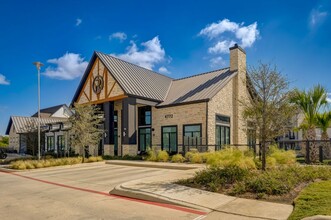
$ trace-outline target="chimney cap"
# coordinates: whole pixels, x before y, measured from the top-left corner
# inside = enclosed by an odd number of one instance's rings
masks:
[[[245,50],[236,43],[235,42],[234,46],[230,47],[229,49],[230,51],[234,49],[238,49],[242,51],[242,52],[246,54]]]

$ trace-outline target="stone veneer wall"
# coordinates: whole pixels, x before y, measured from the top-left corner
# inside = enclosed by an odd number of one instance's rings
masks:
[[[152,131],[152,146],[161,146],[161,126],[166,126],[177,125],[177,131],[178,145],[182,145],[183,139],[183,124],[202,124],[202,144],[205,145],[206,143],[206,102],[201,102],[203,103],[198,103],[182,105],[175,106],[163,108],[158,108],[152,107],[152,127],[155,131]],[[172,119],[171,117],[166,118],[165,115],[172,115]]]
[[[18,150],[16,151],[19,152],[19,134],[16,133],[13,123],[10,129],[9,136],[9,147],[13,147],[14,150]]]
[[[215,132],[216,128],[216,114],[218,114],[230,117],[230,144],[234,143],[234,138],[235,130],[237,129],[234,125],[234,120],[236,120],[236,118],[234,118],[233,111],[233,82],[232,80],[227,83],[224,88],[219,91],[208,103],[208,145],[215,145],[216,143],[216,136]]]

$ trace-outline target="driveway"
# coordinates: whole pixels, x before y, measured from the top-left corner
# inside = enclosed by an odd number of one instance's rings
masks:
[[[177,206],[142,201],[114,196],[107,194],[117,185],[132,180],[182,171],[176,170],[109,165],[102,163],[76,165],[69,167],[64,167],[48,168],[30,171],[8,173],[0,172],[0,207],[1,219],[203,219],[202,213],[198,211]]]

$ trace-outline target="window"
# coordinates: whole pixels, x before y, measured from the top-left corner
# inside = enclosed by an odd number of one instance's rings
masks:
[[[55,150],[54,147],[55,149],[54,142],[54,136],[47,136],[47,151],[54,151]]]
[[[216,126],[216,145],[219,147],[230,144],[230,128],[229,126],[217,125]]]
[[[151,107],[149,106],[145,106],[143,107],[139,107],[138,110],[138,114],[139,116],[138,121],[138,125],[140,126],[151,125]]]
[[[114,111],[114,155],[116,155],[117,157],[118,153],[118,111]]]
[[[194,146],[201,145],[201,124],[197,124],[195,125],[184,125],[183,129],[184,137],[184,145],[189,146]]]
[[[63,135],[58,135],[57,138],[57,146],[59,150],[64,151],[65,144],[65,140]]]
[[[216,137],[215,142],[216,140],[216,147],[221,147],[225,145],[229,145],[230,143],[230,117],[222,115],[216,115],[216,128],[215,133]]]
[[[166,126],[162,127],[162,150],[164,150],[171,153],[172,152],[177,152],[177,126]]]
[[[138,150],[142,152],[144,152],[148,149],[146,148],[151,148],[151,128],[139,128],[139,148]]]

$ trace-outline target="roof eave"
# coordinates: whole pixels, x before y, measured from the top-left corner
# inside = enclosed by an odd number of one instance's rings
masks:
[[[198,103],[207,102],[211,99],[210,98],[206,98],[206,99],[197,100],[184,102],[176,103],[166,104],[168,105],[154,106],[157,108],[162,108],[171,107],[183,105],[194,104]]]

